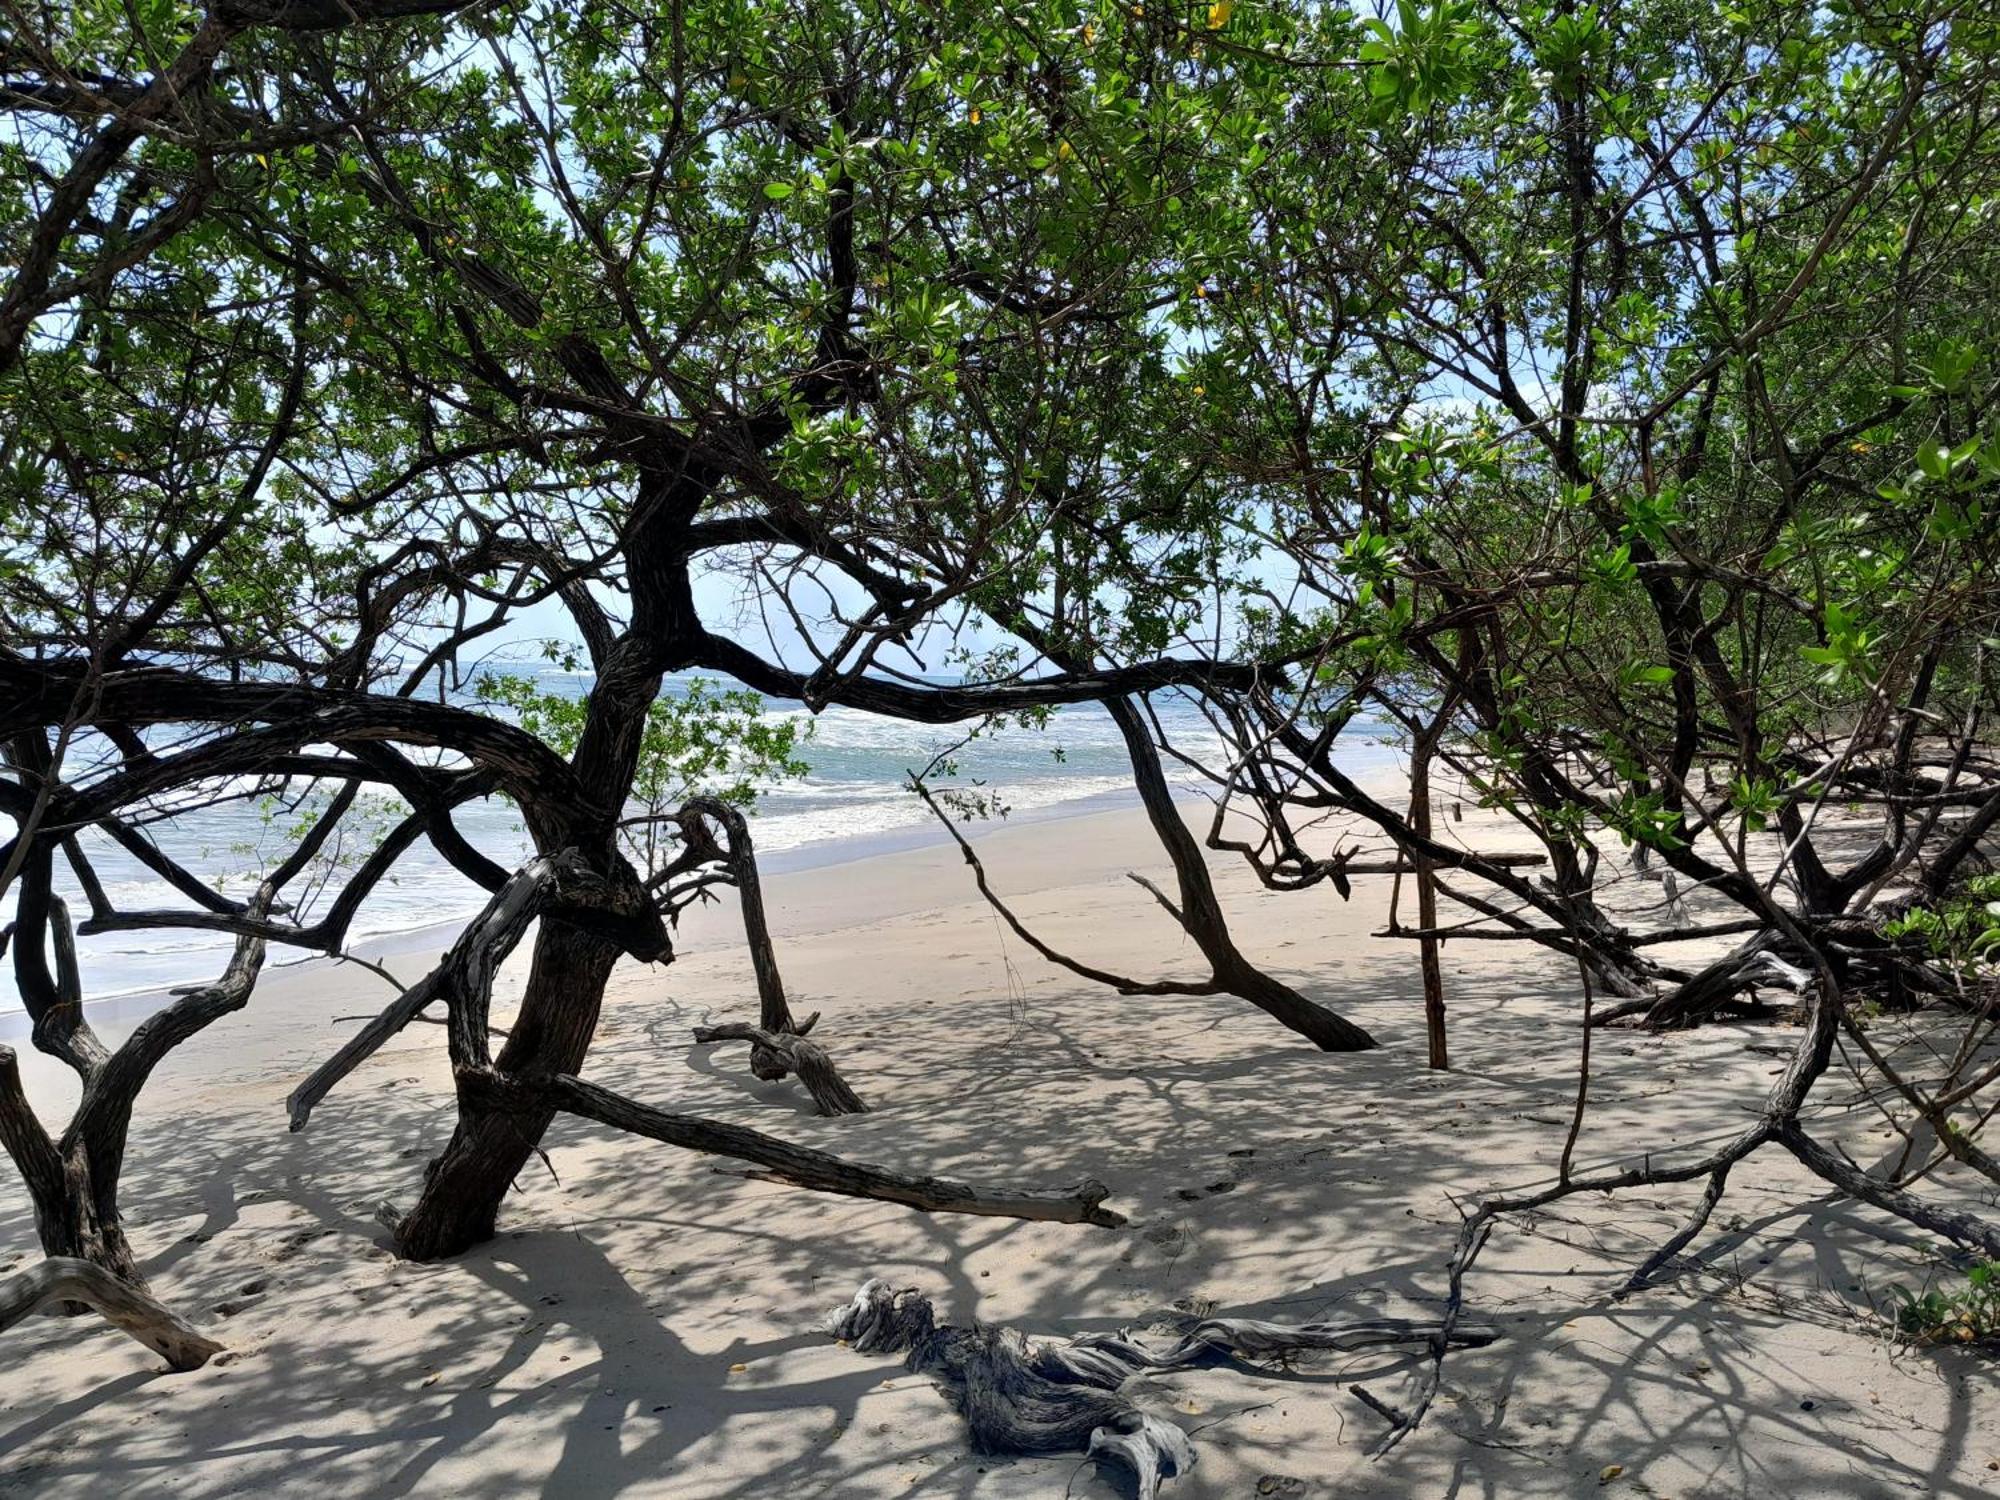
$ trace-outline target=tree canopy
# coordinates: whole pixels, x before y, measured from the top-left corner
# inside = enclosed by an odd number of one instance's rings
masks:
[[[1572,1175],[1589,1057],[1555,1192],[1480,1206],[1449,1265],[1454,1298],[1493,1218],[1582,1188],[1711,1179],[1772,1144],[1875,1207],[1998,1255],[2000,1229],[1857,1172],[1799,1124],[1841,1041],[1957,1162],[2000,1174],[1973,1139],[1987,941],[1967,934],[2000,794],[1991,751],[2000,170],[1993,117],[2000,20],[1976,4],[1403,1],[1375,12],[1290,2],[539,0],[8,4],[0,37],[0,741],[0,892],[15,903],[10,962],[36,1034],[101,1100],[51,1136],[0,1075],[0,1109],[51,1249],[136,1278],[114,1197],[131,1103],[159,1051],[247,999],[266,942],[340,953],[358,905],[420,838],[492,897],[441,966],[294,1097],[294,1122],[388,1033],[443,1002],[459,1084],[457,1127],[395,1231],[403,1254],[445,1257],[491,1234],[508,1186],[558,1109],[752,1160],[794,1182],[940,1209],[1107,1222],[1102,1184],[1022,1196],[882,1173],[617,1098],[579,1080],[613,964],[670,960],[677,913],[716,884],[738,887],[764,1002],[752,1060],[854,1098],[783,1003],[741,804],[802,765],[795,731],[760,719],[763,698],[967,727],[1103,703],[1179,884],[1156,895],[1211,967],[1197,980],[1135,980],[1037,950],[1127,994],[1237,994],[1327,1051],[1373,1046],[1369,1033],[1257,968],[1236,946],[1167,778],[1178,765],[1212,794],[1208,839],[1276,889],[1349,888],[1357,853],[1325,820],[1372,828],[1419,891],[1423,948],[1437,1066],[1446,1060],[1434,946],[1444,935],[1536,944],[1575,960],[1585,1023],[1693,1024],[1789,989],[1803,1037],[1755,1124],[1688,1160]],[[82,931],[202,926],[241,938],[228,975],[133,1051],[104,1048],[85,1019],[59,861],[91,903]],[[249,785],[313,811],[248,901],[215,888],[175,855],[171,809]],[[1951,1078],[1919,1085],[1870,1049],[1865,1007],[1955,1005],[1968,1029]],[[1392,807],[1345,774],[1341,737],[1360,718],[1399,725],[1415,750],[1415,797]],[[1535,844],[1511,861],[1447,844],[1431,822],[1432,762]],[[284,894],[367,791],[396,812],[310,911]],[[85,832],[128,849],[187,898],[175,909],[121,908],[92,873]],[[575,699],[481,665],[487,646],[536,636],[588,679]],[[460,810],[493,795],[519,806],[534,856],[512,872],[464,835]],[[536,921],[528,991],[503,1047],[487,1040],[492,969]],[[1659,923],[1614,917],[1603,896],[1616,860],[1665,878]],[[1165,693],[1200,704],[1214,740],[1176,745],[1153,709]],[[1694,963],[1662,951],[1721,936],[1741,940]],[[714,685],[663,697],[670,673]]]

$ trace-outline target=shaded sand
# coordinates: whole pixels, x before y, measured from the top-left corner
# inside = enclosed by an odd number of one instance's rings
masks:
[[[1122,1490],[1079,1459],[982,1459],[927,1382],[827,1341],[814,1326],[871,1274],[926,1290],[944,1315],[1056,1332],[1168,1325],[1189,1310],[1296,1319],[1433,1311],[1462,1197],[1547,1176],[1570,1111],[1577,1034],[1574,973],[1518,943],[1460,942],[1445,948],[1455,1073],[1427,1074],[1411,945],[1367,936],[1386,916],[1390,880],[1362,879],[1354,897],[1264,894],[1239,864],[1216,866],[1244,947],[1268,967],[1372,1029],[1386,1047],[1366,1056],[1321,1056],[1237,1000],[1120,998],[1054,971],[999,928],[952,851],[926,848],[769,880],[780,958],[800,1009],[824,1008],[820,1034],[876,1114],[822,1121],[795,1086],[751,1080],[740,1048],[691,1049],[690,1025],[755,1014],[731,906],[697,914],[678,963],[619,980],[588,1074],[638,1097],[883,1164],[1032,1187],[1102,1177],[1132,1224],[1120,1231],[938,1216],[745,1181],[718,1163],[565,1119],[507,1208],[498,1240],[450,1265],[406,1266],[382,1249],[376,1203],[407,1200],[452,1118],[439,1029],[416,1026],[324,1103],[306,1135],[285,1133],[282,1096],[385,992],[359,970],[277,971],[253,1003],[175,1056],[142,1102],[127,1180],[130,1227],[156,1291],[230,1346],[216,1365],[187,1376],[96,1323],[42,1318],[0,1336],[0,1492],[41,1496],[669,1496],[690,1499],[1111,1496]],[[1194,1430],[1200,1462],[1167,1496],[1987,1496],[2000,1489],[1995,1369],[1961,1353],[1898,1350],[1867,1321],[1889,1283],[1942,1274],[1922,1238],[1825,1193],[1768,1153],[1740,1171],[1700,1250],[1706,1269],[1620,1304],[1610,1294],[1693,1201],[1682,1189],[1571,1203],[1497,1235],[1469,1289],[1476,1315],[1502,1325],[1501,1343],[1454,1356],[1430,1421],[1385,1461],[1365,1457],[1382,1423],[1344,1388],[1359,1379],[1392,1404],[1406,1395],[1409,1363],[1376,1353],[1263,1376],[1208,1370],[1149,1381],[1147,1398]],[[1123,871],[1162,863],[1133,813],[977,832],[994,881],[1050,940],[1086,958],[1150,975],[1198,975],[1198,958]],[[1786,1028],[1722,1026],[1668,1038],[1603,1033],[1582,1163],[1735,1130],[1778,1066]],[[22,1193],[0,1188],[0,1260],[33,1253]],[[1863,1161],[1885,1146],[1859,1113],[1835,1133]],[[36,1067],[30,1086],[54,1108],[62,1080]],[[1510,843],[1470,815],[1450,832]]]

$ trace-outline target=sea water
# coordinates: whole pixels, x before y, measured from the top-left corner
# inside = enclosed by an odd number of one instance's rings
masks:
[[[772,872],[827,864],[943,839],[946,835],[908,785],[908,776],[965,735],[965,726],[913,724],[841,707],[811,713],[796,701],[768,700],[764,717],[800,721],[807,775],[764,788],[750,820],[761,869]],[[991,728],[954,755],[957,775],[932,777],[933,786],[979,793],[1010,821],[1031,821],[1108,809],[1136,802],[1123,741],[1107,713],[1098,704],[1062,707],[1041,728]],[[253,794],[254,784],[213,783],[188,800],[209,805],[154,809],[143,831],[178,863],[240,900],[288,852],[297,833],[298,815]],[[227,934],[194,930],[152,929],[87,935],[78,941],[85,998],[94,1001],[211,980],[220,972],[234,940]],[[419,839],[361,906],[348,933],[348,947],[462,920],[478,910],[487,896]],[[196,909],[182,893],[100,832],[91,829],[80,838],[112,904],[120,910]],[[372,841],[402,813],[393,797],[379,796],[346,819],[339,851],[298,917],[309,922],[332,900]],[[454,821],[473,844],[505,867],[517,865],[532,849],[516,809],[499,797],[458,808]],[[1175,746],[1212,766],[1220,764],[1220,740],[1193,701],[1160,693],[1152,706]],[[1395,759],[1390,731],[1383,725],[1363,724],[1343,736],[1342,763],[1353,774],[1365,774]],[[509,668],[534,673],[545,690],[581,695],[589,690],[589,676],[541,668]],[[79,921],[89,912],[73,876],[58,857],[58,886]],[[1198,772],[1169,759],[1169,777],[1182,795],[1199,795],[1205,783]],[[17,996],[0,989],[0,1010],[19,1008]],[[686,677],[668,680],[666,693],[686,692]],[[277,947],[272,964],[298,956]]]

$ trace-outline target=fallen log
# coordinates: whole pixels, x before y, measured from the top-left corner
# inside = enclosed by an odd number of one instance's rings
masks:
[[[475,1107],[503,1111],[528,1111],[549,1106],[663,1143],[752,1163],[753,1170],[743,1175],[824,1192],[896,1203],[922,1210],[1116,1227],[1126,1222],[1123,1216],[1101,1207],[1110,1189],[1090,1178],[1065,1189],[1050,1190],[987,1189],[944,1178],[903,1173],[792,1144],[745,1127],[664,1111],[561,1073],[537,1080],[510,1077],[489,1069],[460,1069],[456,1078],[462,1100]]]

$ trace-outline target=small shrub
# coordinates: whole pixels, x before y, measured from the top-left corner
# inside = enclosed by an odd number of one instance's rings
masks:
[[[1901,1287],[1895,1288],[1897,1329],[1906,1339],[1918,1344],[1970,1344],[2000,1339],[2000,1261],[1989,1261],[1973,1267],[1968,1273],[1965,1289],[1954,1291],[1927,1289],[1919,1295]]]

